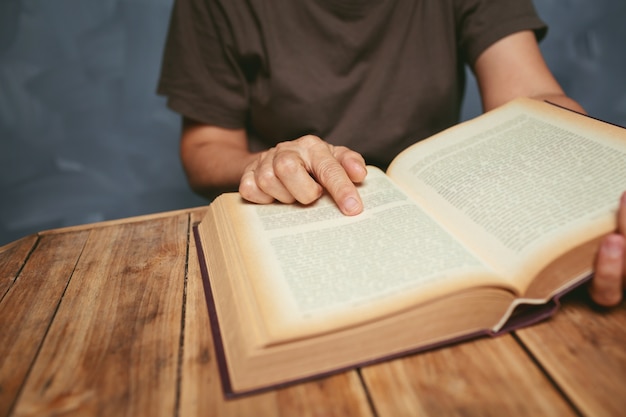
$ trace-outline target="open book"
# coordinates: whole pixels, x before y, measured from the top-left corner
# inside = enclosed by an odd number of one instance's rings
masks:
[[[540,101],[520,99],[418,143],[399,154],[385,173],[373,167],[359,189],[366,209],[355,217],[343,216],[327,195],[310,206],[246,204],[237,193],[222,194],[210,206],[195,231],[224,390],[227,395],[249,393],[485,334],[496,334],[552,314],[559,295],[588,279],[600,237],[616,229],[616,211],[620,194],[626,187],[626,130]]]

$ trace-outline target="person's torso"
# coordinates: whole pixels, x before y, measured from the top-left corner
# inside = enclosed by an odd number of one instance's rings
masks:
[[[416,141],[429,136],[457,122],[464,84],[463,67],[459,57],[453,8],[448,0],[312,0],[306,1],[248,0],[245,7],[237,7],[234,3],[224,2],[234,42],[235,58],[248,81],[250,102],[249,127],[251,137],[265,147],[308,134],[315,134],[334,144],[344,145],[361,152],[369,163],[386,166],[394,155]]]

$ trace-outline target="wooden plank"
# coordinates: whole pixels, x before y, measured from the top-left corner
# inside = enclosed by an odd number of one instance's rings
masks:
[[[275,391],[234,400],[224,400],[213,351],[209,320],[199,268],[195,245],[192,240],[190,249],[185,321],[185,332],[181,378],[180,416],[218,416],[222,417],[239,416],[271,417],[286,416],[306,417],[311,416],[372,416],[364,390],[356,372],[349,372],[316,382],[306,383]],[[201,213],[192,218],[195,222],[200,220]]]
[[[151,220],[161,219],[167,217],[172,217],[184,214],[197,213],[205,213],[208,206],[201,206],[192,208],[153,213],[117,219],[114,219],[92,223],[82,224],[53,229],[46,230],[38,232],[38,235],[45,235],[63,233],[87,230],[91,230],[97,228],[108,227],[131,223],[143,222]]]
[[[52,325],[15,408],[15,416],[171,416],[175,414],[177,368],[180,342],[184,275],[187,248],[188,216],[183,214],[137,223],[122,224],[92,230]]]
[[[551,375],[564,392],[583,414],[589,416],[623,416],[626,412],[626,307],[625,302],[613,309],[604,310],[594,306],[583,288],[567,297],[561,310],[551,320],[518,332],[520,338],[527,347],[542,365]]]
[[[16,396],[21,388],[55,313],[87,237],[87,232],[58,235],[42,238],[19,275],[0,303],[0,416],[7,416],[16,401]],[[9,247],[4,247],[1,256],[10,255],[3,267],[3,271],[21,269],[21,265],[34,242],[31,238],[26,238]]]
[[[571,416],[576,414],[529,358],[510,334],[491,339],[481,339],[365,368],[362,373],[379,417],[426,416],[534,416]]]
[[[37,235],[30,235],[16,241],[0,247],[0,301],[2,299],[16,278],[18,273],[26,261],[27,257],[37,240]]]

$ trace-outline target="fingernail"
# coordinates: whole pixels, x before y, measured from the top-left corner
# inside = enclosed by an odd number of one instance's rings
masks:
[[[359,213],[361,209],[361,205],[358,200],[352,197],[349,198],[345,200],[343,205],[344,209],[347,214],[355,214]]]

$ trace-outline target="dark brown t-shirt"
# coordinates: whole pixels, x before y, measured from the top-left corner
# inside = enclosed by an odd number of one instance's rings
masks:
[[[503,36],[530,28],[542,37],[546,27],[536,16],[531,0],[178,0],[174,6],[158,91],[168,97],[168,106],[181,114],[205,123],[230,128],[247,128],[253,149],[264,148],[308,134],[315,134],[334,144],[344,145],[361,152],[369,163],[385,167],[400,150],[458,122],[465,80],[464,64],[472,65],[483,50]]]

